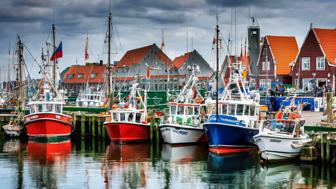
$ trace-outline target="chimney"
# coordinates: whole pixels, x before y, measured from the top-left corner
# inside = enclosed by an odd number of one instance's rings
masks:
[[[101,66],[103,64],[103,60],[100,60],[99,65]]]
[[[310,31],[313,27],[313,23],[311,21],[310,26]]]

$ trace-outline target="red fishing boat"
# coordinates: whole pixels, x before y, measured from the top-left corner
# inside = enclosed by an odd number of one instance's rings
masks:
[[[63,95],[59,92],[57,88],[59,75],[58,73],[57,58],[62,57],[62,41],[59,45],[56,50],[55,41],[55,26],[53,23],[52,28],[53,32],[53,52],[54,52],[49,61],[49,54],[45,55],[42,51],[42,66],[40,66],[40,71],[42,78],[39,84],[37,95],[33,100],[28,103],[29,114],[24,117],[24,124],[27,130],[27,135],[31,137],[50,137],[69,136],[73,130],[72,121],[71,117],[62,113],[62,107],[64,103]],[[52,79],[49,78],[50,75]]]
[[[110,139],[114,142],[121,142],[140,141],[149,140],[150,125],[148,121],[146,104],[143,100],[138,88],[138,83],[134,83],[131,88],[130,93],[128,97],[128,101],[124,103],[119,94],[119,104],[114,104],[112,108],[113,109],[109,111],[109,115],[106,119],[104,125],[108,133]],[[146,91],[144,99],[146,100]]]
[[[27,135],[31,137],[47,137],[68,136],[71,134],[73,128],[72,123],[72,119],[69,115],[62,114],[62,109],[63,101],[48,101],[44,99],[43,100],[30,102],[28,105],[29,107],[30,113],[24,117],[24,124],[27,130]]]

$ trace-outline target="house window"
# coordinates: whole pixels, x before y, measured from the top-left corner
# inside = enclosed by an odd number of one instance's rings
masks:
[[[317,57],[316,60],[316,69],[319,70],[325,70],[325,62],[324,57]]]
[[[73,78],[73,74],[68,74],[67,77],[67,79],[72,79]]]
[[[91,73],[90,77],[92,78],[96,78],[97,74],[98,73]]]
[[[302,57],[302,61],[301,59],[302,65],[302,70],[310,70],[310,57]]]
[[[80,73],[76,76],[79,78],[83,78],[84,76],[84,74]]]
[[[313,89],[312,90],[313,84],[313,79],[311,78],[304,78],[306,79],[302,79],[302,84],[304,92],[305,91],[312,91]]]
[[[267,89],[271,88],[271,79],[260,79],[260,85],[259,83],[260,87]]]
[[[265,71],[269,71],[270,69],[270,62],[268,61],[264,62],[262,62],[262,70]]]

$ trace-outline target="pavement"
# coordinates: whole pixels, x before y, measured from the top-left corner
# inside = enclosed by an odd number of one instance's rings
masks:
[[[326,116],[323,115],[323,112],[316,112],[306,111],[302,111],[302,115],[301,113],[303,119],[305,119],[305,125],[312,126],[318,125],[319,123],[322,119],[326,120]]]

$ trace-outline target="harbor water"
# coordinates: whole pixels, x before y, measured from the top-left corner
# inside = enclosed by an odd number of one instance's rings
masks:
[[[151,188],[155,189],[160,188],[241,188],[329,188],[336,187],[336,174],[334,166],[290,163],[275,165],[269,167],[260,165],[257,152],[233,155],[219,156],[208,152],[207,145],[172,146],[164,144],[159,146],[148,143],[122,144],[110,144],[104,141],[97,141],[90,138],[79,140],[64,140],[47,142],[37,140],[31,141],[8,140],[1,138],[0,143],[0,182],[1,188]]]

